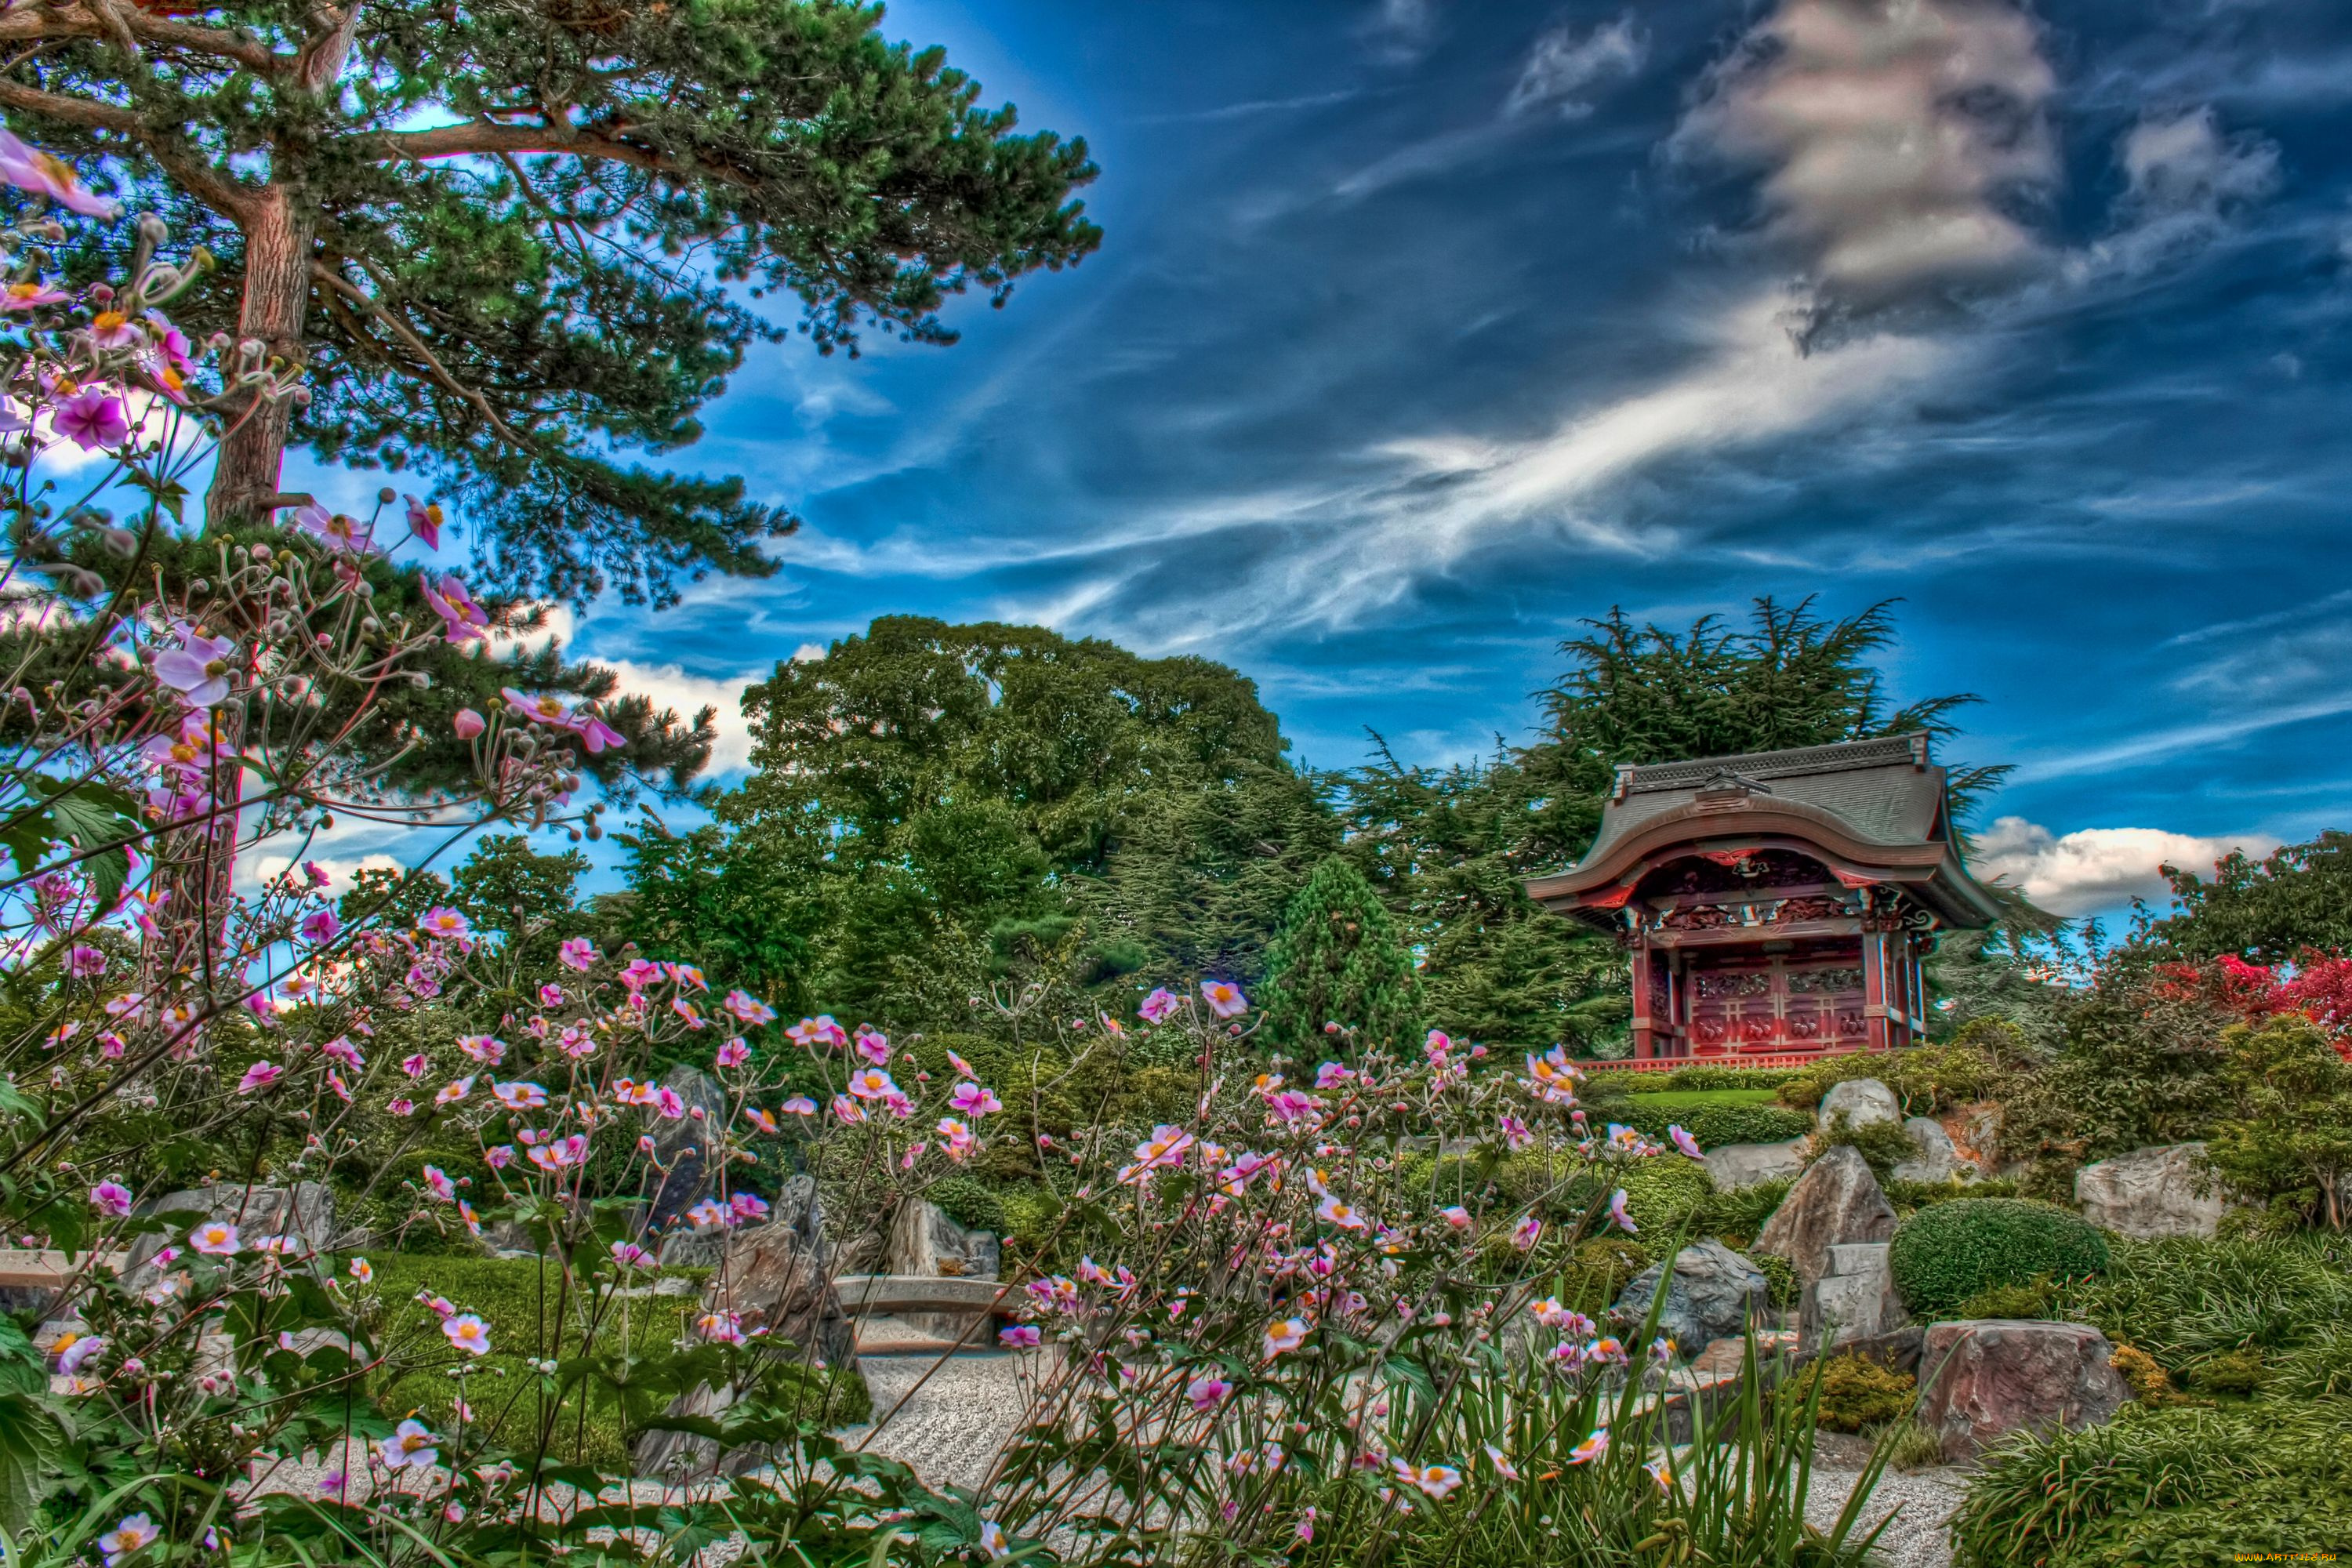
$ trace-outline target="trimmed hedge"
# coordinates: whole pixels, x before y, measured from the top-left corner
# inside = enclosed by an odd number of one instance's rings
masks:
[[[1620,1104],[1604,1108],[1605,1113],[1655,1141],[1665,1140],[1669,1124],[1680,1124],[1705,1150],[1733,1143],[1780,1142],[1813,1131],[1814,1119],[1802,1112],[1770,1105],[1707,1105],[1666,1107],[1645,1105],[1640,1096]]]
[[[1969,1198],[1941,1204],[1919,1211],[1897,1228],[1889,1255],[1894,1279],[1911,1312],[1924,1320],[1951,1315],[1979,1293],[1995,1286],[2028,1284],[2040,1275],[2065,1280],[2102,1273],[2111,1261],[2108,1246],[2097,1229],[2074,1214],[2053,1205],[2019,1199]]]

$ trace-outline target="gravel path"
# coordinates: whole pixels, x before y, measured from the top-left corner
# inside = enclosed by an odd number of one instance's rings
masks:
[[[1945,1525],[1961,1502],[1965,1473],[1943,1468],[1905,1472],[1889,1468],[1883,1472],[1877,1486],[1861,1511],[1861,1533],[1891,1513],[1895,1516],[1877,1542],[1885,1568],[1948,1568],[1953,1558]],[[1823,1529],[1832,1524],[1861,1476],[1858,1470],[1816,1466],[1806,1510],[1808,1519]]]

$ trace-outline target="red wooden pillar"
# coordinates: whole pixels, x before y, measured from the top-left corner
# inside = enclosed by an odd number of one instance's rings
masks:
[[[1875,1051],[1887,1049],[1891,1042],[1886,963],[1887,944],[1885,932],[1866,930],[1862,936],[1866,1048]]]
[[[1637,940],[1633,953],[1631,1041],[1633,1059],[1648,1060],[1654,1054],[1653,983],[1651,953],[1646,940]]]

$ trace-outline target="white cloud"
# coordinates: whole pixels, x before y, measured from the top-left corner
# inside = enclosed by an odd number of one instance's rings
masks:
[[[2022,891],[2037,905],[2059,915],[2074,917],[2118,909],[2136,897],[2160,901],[2169,891],[2158,868],[2167,864],[2201,873],[2233,848],[2260,856],[2277,847],[2277,840],[2257,835],[2200,837],[2154,828],[2125,827],[2079,829],[2061,836],[2017,816],[2000,817],[1978,839],[1971,868],[1981,878],[2000,877]]]
[[[689,721],[705,704],[716,710],[714,724],[717,732],[708,772],[719,774],[749,767],[751,738],[741,711],[741,696],[747,685],[767,679],[772,668],[764,668],[730,677],[710,678],[689,674],[675,663],[650,664],[624,659],[599,659],[619,675],[621,693],[645,696],[659,707],[675,708],[682,720]]]
[[[2116,157],[2127,186],[2116,205],[2116,229],[2070,260],[2070,270],[2079,276],[2105,273],[2136,276],[2217,238],[2239,212],[2267,196],[2278,184],[2278,148],[2257,134],[2224,138],[2212,108],[2205,107],[2173,116],[2143,118],[2119,140]]]
[[[1613,22],[1597,26],[1580,38],[1567,25],[1544,34],[1537,41],[1506,103],[1505,114],[1517,116],[1547,109],[1565,119],[1579,119],[1592,112],[1593,105],[1583,94],[1585,89],[1611,77],[1631,77],[1639,71],[1647,55],[1647,41],[1635,29],[1630,12]]]
[[[2045,110],[2055,84],[2033,21],[2007,0],[1783,0],[1709,76],[1702,97],[1675,134],[1676,146],[1770,166],[1762,191],[1769,236],[1797,247],[1832,303],[1871,308],[1927,289],[2012,275],[2043,259],[2043,248],[2011,211],[2054,184],[2058,168]]]

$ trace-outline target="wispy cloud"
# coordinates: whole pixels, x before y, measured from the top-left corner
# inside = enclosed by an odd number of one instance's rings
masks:
[[[2278,840],[2258,834],[2199,836],[2146,827],[2098,827],[2059,834],[2018,816],[2001,816],[1977,838],[1972,866],[1981,876],[2000,878],[2053,913],[2074,918],[2121,908],[2134,899],[2160,900],[2169,889],[2159,868],[2166,865],[2200,872],[2234,849],[2258,856],[2275,848]]]
[[[1563,119],[1580,119],[1591,113],[1594,106],[1586,89],[1612,78],[1630,78],[1639,72],[1647,57],[1648,44],[1629,13],[1580,35],[1570,25],[1546,32],[1537,40],[1502,110],[1507,117],[1549,112]]]

